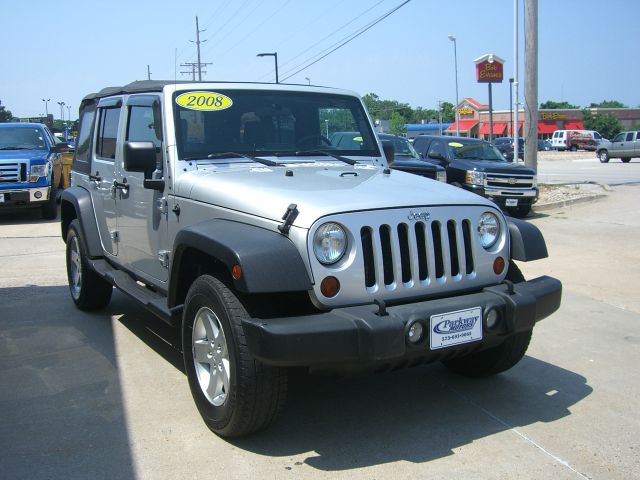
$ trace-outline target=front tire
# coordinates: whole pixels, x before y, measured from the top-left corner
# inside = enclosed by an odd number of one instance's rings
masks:
[[[267,366],[255,360],[249,351],[242,327],[242,319],[248,317],[246,310],[231,290],[217,278],[204,274],[193,283],[187,294],[183,316],[182,337],[184,362],[191,392],[197,407],[207,426],[215,433],[223,437],[236,437],[248,434],[265,428],[273,422],[283,407],[287,388],[287,377],[285,368]]]
[[[42,207],[42,215],[43,219],[52,220],[56,220],[58,212],[57,198],[57,189],[53,181],[53,176],[50,188],[49,198],[46,203]]]
[[[608,163],[610,158],[607,150],[602,150],[598,152],[598,157],[601,163]]]
[[[518,333],[506,339],[502,344],[479,352],[445,361],[442,362],[448,369],[455,373],[468,377],[476,378],[494,375],[505,371],[513,367],[524,357],[530,342],[532,334],[532,328],[523,332]],[[514,283],[524,282],[525,278],[515,263],[511,260],[506,278]]]
[[[66,244],[66,261],[68,282],[72,298],[77,307],[81,310],[95,310],[104,308],[109,302],[111,298],[113,290],[112,285],[101,277],[94,271],[90,268],[87,257],[83,241],[81,237],[79,223],[77,219],[71,222],[68,230]]]
[[[624,157],[626,158],[621,158],[621,161],[624,163],[629,163],[631,159],[630,157]]]

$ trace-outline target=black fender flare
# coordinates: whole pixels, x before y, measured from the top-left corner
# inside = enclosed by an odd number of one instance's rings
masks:
[[[545,241],[543,236],[539,229],[534,225],[526,221],[510,217],[506,217],[511,241],[511,259],[528,262],[548,257],[548,254]]]
[[[234,265],[240,265],[242,276],[238,279],[233,278],[234,286],[238,291],[246,293],[270,293],[304,291],[311,289],[312,285],[308,272],[298,250],[290,239],[282,234],[259,227],[224,219],[213,219],[184,228],[177,233],[174,241],[172,262],[168,288],[169,294],[168,303],[171,307],[177,304],[183,254],[190,249],[194,249],[220,261],[230,273]]]
[[[103,257],[103,251],[95,218],[90,194],[86,189],[76,186],[63,190],[60,201],[61,207],[61,235],[65,243],[69,225],[73,219],[78,219],[80,226],[82,237],[89,255],[92,258]]]

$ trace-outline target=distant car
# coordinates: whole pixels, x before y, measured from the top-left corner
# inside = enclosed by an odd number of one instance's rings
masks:
[[[574,151],[581,149],[590,151],[594,151],[598,150],[599,143],[603,138],[599,132],[591,130],[556,130],[553,134],[551,140],[552,144],[552,148],[561,151],[569,150]]]
[[[626,131],[618,133],[611,142],[601,142],[598,147],[596,154],[601,163],[607,163],[610,158],[620,158],[623,163],[627,163],[630,162],[631,158],[640,158],[640,131]]]
[[[419,135],[414,142],[414,147],[421,157],[444,167],[447,172],[447,182],[490,199],[510,215],[521,218],[529,214],[532,204],[536,202],[538,197],[537,178],[535,171],[520,164],[508,162],[492,143],[474,138],[446,136],[427,136]]]
[[[538,151],[550,151],[552,148],[550,140],[538,140],[537,143],[537,147]]]
[[[493,139],[493,144],[502,154],[508,161],[513,161],[514,157],[514,139],[511,137],[501,137]],[[519,152],[518,157],[520,159],[524,159],[524,139],[520,137],[518,147]]]
[[[387,134],[379,134],[378,136],[383,144],[392,144],[394,148],[394,158],[389,163],[391,169],[403,171],[423,176],[429,178],[441,181],[446,183],[447,179],[446,174],[446,170],[440,166],[423,160],[406,138],[395,135]]]

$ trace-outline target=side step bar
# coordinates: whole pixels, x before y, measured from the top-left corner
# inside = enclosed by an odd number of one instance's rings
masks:
[[[95,272],[120,290],[128,296],[139,302],[151,312],[170,325],[175,326],[180,324],[183,306],[181,305],[171,308],[167,308],[167,297],[159,293],[153,291],[139,284],[125,272],[114,268],[104,259],[89,260],[92,267]]]

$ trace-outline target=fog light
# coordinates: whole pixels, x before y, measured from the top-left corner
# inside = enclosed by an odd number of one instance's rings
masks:
[[[42,197],[42,193],[41,191],[37,191],[34,193],[34,197],[37,199],[40,199]]]
[[[485,321],[487,329],[491,329],[495,327],[497,324],[499,319],[499,315],[498,311],[492,308],[488,310],[485,317]]]
[[[320,286],[320,290],[323,296],[330,298],[334,297],[339,292],[340,286],[338,279],[332,276],[330,276],[323,279]]]
[[[419,322],[414,322],[409,328],[407,333],[407,337],[410,343],[415,344],[421,341],[423,337],[424,330],[423,325]]]
[[[494,261],[493,266],[494,274],[499,275],[504,271],[505,265],[505,260],[501,257],[497,257]]]

